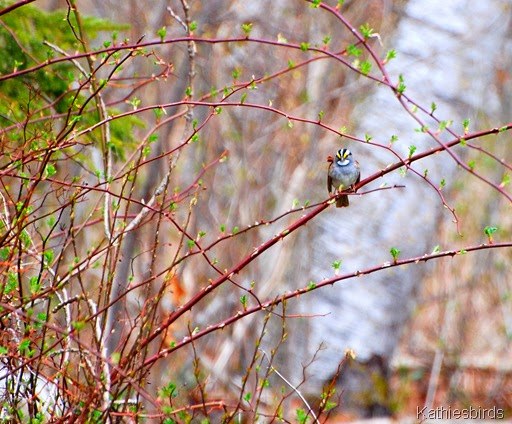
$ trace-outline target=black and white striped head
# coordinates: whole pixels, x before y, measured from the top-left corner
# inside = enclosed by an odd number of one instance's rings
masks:
[[[352,161],[352,154],[350,150],[344,148],[337,151],[336,156],[336,164],[339,166],[345,166],[349,165]]]

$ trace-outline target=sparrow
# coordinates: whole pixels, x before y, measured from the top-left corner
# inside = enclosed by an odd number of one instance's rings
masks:
[[[339,193],[350,189],[360,181],[360,167],[358,162],[353,159],[351,151],[345,148],[337,151],[335,158],[328,156],[327,160],[330,164],[328,169],[327,186],[329,194],[331,194],[334,188]],[[345,194],[336,198],[336,206],[337,208],[350,206],[348,196]]]

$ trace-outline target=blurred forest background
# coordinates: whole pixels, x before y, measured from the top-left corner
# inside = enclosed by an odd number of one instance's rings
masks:
[[[505,0],[480,2],[429,0],[310,1],[142,0],[37,0],[30,2],[1,2],[0,149],[1,278],[0,417],[6,422],[144,422],[336,422],[369,417],[416,418],[418,407],[500,408],[508,418],[512,413],[512,275],[510,175],[512,171],[511,126],[512,3]],[[344,210],[328,204],[326,157],[348,147],[361,165],[363,185]]]

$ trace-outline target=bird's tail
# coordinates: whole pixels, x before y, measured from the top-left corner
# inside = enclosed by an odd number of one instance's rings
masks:
[[[339,196],[336,201],[336,207],[339,208],[344,207],[348,207],[349,205],[349,200],[347,195],[341,195],[343,196]]]

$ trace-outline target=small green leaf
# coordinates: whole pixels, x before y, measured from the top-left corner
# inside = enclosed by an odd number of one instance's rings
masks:
[[[392,49],[387,52],[386,57],[384,61],[384,63],[386,63],[393,59],[395,59],[397,55],[395,50]]]
[[[78,332],[82,330],[85,326],[85,321],[75,321],[71,322],[71,325],[76,332]]]
[[[141,102],[141,100],[136,97],[134,97],[129,103],[133,106],[134,110],[137,110],[137,108]]]
[[[416,146],[412,145],[410,146],[409,147],[409,159],[411,158],[416,150]]]
[[[247,24],[242,24],[241,27],[247,37],[249,37],[249,36],[251,32],[253,27],[253,23],[245,23]]]
[[[241,76],[241,70],[239,68],[235,68],[232,72],[232,76],[235,81]]]
[[[157,30],[157,35],[159,35],[162,42],[164,41],[166,34],[166,28],[165,26]]]
[[[318,114],[318,121],[320,122],[322,120],[324,113],[324,111],[320,111]]]
[[[366,60],[367,61],[363,61],[360,66],[361,73],[364,75],[368,75],[370,73],[372,66],[370,62]]]
[[[341,267],[342,261],[343,260],[338,260],[340,261],[334,261],[332,264],[333,269],[334,267],[335,275],[338,275],[340,267]]]
[[[310,45],[310,43],[303,43],[305,42],[301,43],[300,47],[303,52],[305,52],[309,49]]]
[[[111,355],[111,360],[114,364],[118,364],[121,356],[120,352],[113,352]]]
[[[195,241],[193,240],[187,240],[188,247],[191,248],[195,245]]]
[[[41,287],[40,279],[36,276],[30,277],[29,284],[31,294],[37,294],[39,291]]]
[[[436,245],[433,250],[432,253],[432,254],[436,254],[440,252],[440,246],[438,245]]]
[[[444,178],[443,178],[440,182],[440,188],[441,190],[444,186],[445,188],[446,182]]]
[[[463,121],[464,134],[467,134],[469,130],[469,126],[470,120],[469,118]]]
[[[510,177],[506,172],[503,176],[502,181],[500,184],[500,187],[504,187],[506,185],[510,183]]]
[[[489,237],[497,231],[499,229],[496,227],[492,227],[486,226],[484,229],[484,233]]]
[[[368,23],[364,24],[365,25],[360,26],[360,30],[364,38],[367,39],[372,35],[374,30],[372,29]]]
[[[329,36],[325,36],[327,37],[324,37],[322,41],[325,47],[326,47],[331,40],[332,38]]]
[[[432,102],[431,105],[431,114],[433,114],[437,108],[437,107],[435,102]]]
[[[350,56],[352,55],[357,57],[357,56],[361,55],[362,51],[362,50],[356,47],[356,46],[352,44],[346,47],[346,49],[347,55]]]
[[[304,409],[298,408],[296,410],[296,418],[298,423],[301,424],[305,424],[307,423],[308,415],[305,411]]]
[[[315,283],[312,281],[311,280],[307,288],[308,291],[314,289],[316,287],[316,283]]]
[[[233,229],[232,234],[236,234],[239,230],[239,227],[237,226],[236,225]]]
[[[401,252],[402,251],[396,248],[392,247],[390,250],[390,252],[392,256],[395,263],[396,263],[397,260],[399,255]]]
[[[45,265],[48,265],[52,263],[54,256],[54,251],[50,249],[49,249],[45,251],[44,250],[43,256]]]
[[[296,65],[295,62],[294,62],[290,59],[288,59],[288,67],[289,69],[293,69]]]
[[[240,298],[240,301],[245,311],[247,308],[247,297],[246,295],[242,295]]]
[[[196,30],[197,28],[197,23],[196,21],[192,21],[189,26],[189,31],[192,32]]]
[[[240,104],[244,104],[245,100],[247,96],[247,93],[243,93],[241,97]]]
[[[403,94],[404,90],[405,92],[406,86],[404,82],[404,79],[402,74],[400,74],[399,77],[399,83],[396,89],[399,94]]]
[[[46,176],[51,177],[57,173],[55,166],[52,164],[47,164],[45,168],[45,172]]]
[[[21,352],[25,351],[30,345],[30,339],[26,338],[21,341],[18,347],[18,350]]]
[[[475,161],[473,160],[469,160],[467,164],[470,169],[470,170],[474,170],[475,165]]]

